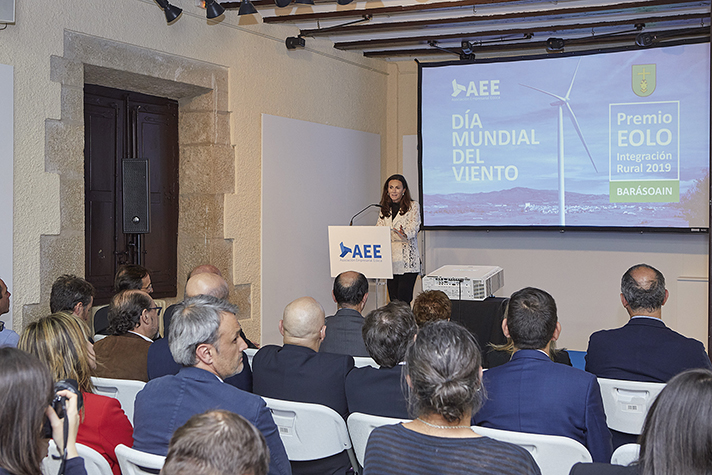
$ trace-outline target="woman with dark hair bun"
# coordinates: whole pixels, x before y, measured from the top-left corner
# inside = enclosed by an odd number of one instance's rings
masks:
[[[640,438],[640,455],[638,461],[628,466],[624,466],[598,463],[573,465],[570,475],[679,475],[712,475],[712,371],[705,369],[692,369],[674,376],[667,384],[652,405],[646,418]]]
[[[421,269],[420,256],[417,243],[417,235],[421,227],[420,211],[418,203],[412,200],[406,179],[401,174],[396,174],[389,177],[384,184],[380,205],[381,210],[376,226],[389,226],[391,230],[391,246],[393,266],[393,278],[387,281],[388,292],[391,301],[400,300],[409,304],[412,300],[414,284]]]
[[[41,473],[41,463],[47,452],[48,440],[43,438],[44,421],[49,418],[53,438],[58,447],[63,447],[63,431],[65,418],[60,419],[50,405],[54,396],[53,381],[48,369],[39,359],[16,348],[6,347],[0,349],[0,475],[37,475]],[[63,390],[56,393],[66,398],[67,420],[69,429],[67,438],[65,475],[86,475],[83,459],[78,456],[76,445],[76,439],[79,422],[79,416],[77,408],[77,395],[67,390]]]
[[[529,452],[521,447],[478,435],[470,427],[471,416],[481,406],[484,396],[481,381],[481,355],[474,337],[462,326],[450,321],[438,321],[424,326],[406,352],[404,372],[409,390],[409,408],[414,420],[406,423],[378,427],[372,432],[367,445],[364,466],[364,475],[394,474],[427,475],[435,473],[458,474],[483,474],[519,475],[540,474],[540,470]]]

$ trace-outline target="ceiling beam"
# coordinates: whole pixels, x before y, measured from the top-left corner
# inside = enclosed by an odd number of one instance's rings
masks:
[[[587,30],[604,27],[628,25],[632,28],[639,23],[645,24],[654,22],[694,20],[708,18],[710,14],[684,14],[661,17],[644,17],[633,19],[579,23],[574,23],[536,27],[520,27],[508,29],[485,30],[474,32],[463,31],[458,33],[439,35],[434,34],[414,36],[338,42],[334,42],[334,47],[341,50],[365,49],[377,47],[413,44],[431,41],[444,41],[456,39],[464,40],[481,37],[489,37],[523,35],[544,32],[559,32],[569,30],[583,29]]]

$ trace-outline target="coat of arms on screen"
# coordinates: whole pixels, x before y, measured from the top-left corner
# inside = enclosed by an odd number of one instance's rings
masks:
[[[644,65],[632,65],[632,89],[635,94],[641,97],[645,97],[649,96],[654,92],[656,85],[656,64],[648,64]]]

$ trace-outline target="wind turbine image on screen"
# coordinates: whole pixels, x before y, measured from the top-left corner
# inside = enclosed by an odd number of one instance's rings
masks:
[[[564,155],[564,140],[563,117],[565,108],[578,135],[590,159],[596,173],[598,172],[594,161],[584,138],[573,110],[570,104],[570,96],[580,63],[580,59],[576,66],[569,88],[564,97],[558,95],[547,91],[523,84],[520,85],[553,97],[558,101],[551,103],[551,106],[558,106],[558,186],[559,208],[560,225],[565,226],[565,178]]]

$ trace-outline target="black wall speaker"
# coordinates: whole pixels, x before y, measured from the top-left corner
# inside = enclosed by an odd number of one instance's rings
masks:
[[[123,218],[123,232],[128,234],[133,233],[145,234],[150,232],[150,184],[149,163],[148,159],[122,159]]]

